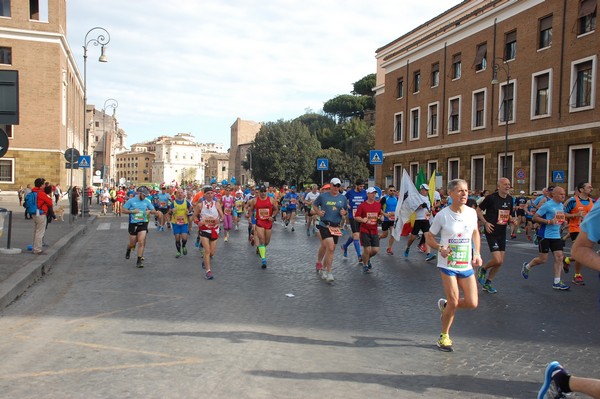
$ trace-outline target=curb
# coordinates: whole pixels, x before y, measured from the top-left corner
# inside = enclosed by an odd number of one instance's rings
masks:
[[[88,223],[77,227],[71,232],[62,238],[48,250],[46,256],[39,256],[15,272],[0,285],[0,312],[7,307],[25,293],[25,291],[51,270],[53,264],[58,257],[65,252],[80,234],[85,234],[88,228],[88,225],[93,223],[96,218],[92,217]]]

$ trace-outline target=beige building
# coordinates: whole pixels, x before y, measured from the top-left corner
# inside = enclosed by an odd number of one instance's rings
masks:
[[[129,186],[130,184],[141,185],[153,182],[152,165],[155,157],[154,153],[145,151],[127,151],[129,152],[120,153],[115,155],[116,163],[116,184]]]
[[[118,122],[114,110],[110,113],[101,110],[97,110],[92,104],[87,107],[92,110],[89,137],[90,149],[92,156],[92,168],[95,176],[99,175],[103,185],[115,185],[119,181],[116,177],[116,155],[127,151],[125,147],[126,133],[118,127]]]
[[[498,0],[494,1],[472,0],[463,2],[377,50],[376,123],[375,147],[384,151],[384,167],[376,167],[378,184],[399,183],[403,167],[415,178],[420,166],[430,175],[434,169],[441,173],[439,184],[445,186],[450,179],[464,178],[472,189],[495,189],[497,178],[506,175],[518,190],[537,191],[551,184],[560,184],[571,193],[578,182],[589,181],[596,186],[600,185],[600,120],[598,116],[598,51],[600,40],[596,26],[596,0],[574,0],[567,3],[562,0]]]
[[[72,146],[83,154],[83,96],[82,81],[66,38],[66,0],[4,1],[0,10],[0,70],[18,71],[19,81],[19,125],[1,126],[9,134],[9,149],[6,155],[0,159],[0,190],[14,190],[31,183],[38,177],[44,177],[49,181],[67,188],[71,183],[71,171],[65,168],[64,151]],[[83,174],[81,169],[73,171],[72,183],[81,186]],[[47,15],[45,7],[40,7],[42,1],[47,3]]]
[[[208,154],[204,154],[205,164],[206,164],[205,175],[205,184],[210,184],[213,180],[220,183],[224,180],[229,181],[229,155],[225,153],[210,153]]]
[[[263,123],[258,122],[243,120],[238,117],[235,122],[231,127],[231,145],[229,153],[229,181],[233,177],[235,177],[237,182],[243,185],[247,183],[251,180],[250,171],[246,170],[242,167],[242,162],[246,160],[247,155],[248,145],[253,142]]]

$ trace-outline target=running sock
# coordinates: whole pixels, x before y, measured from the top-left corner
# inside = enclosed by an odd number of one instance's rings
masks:
[[[266,246],[264,245],[259,245],[258,247],[259,253],[262,259],[265,259],[266,257]]]
[[[560,281],[560,278],[554,278],[554,284],[556,284],[560,283],[561,279]]]
[[[176,241],[175,243],[177,251],[178,252],[182,251],[181,250],[181,243],[180,241]]]
[[[354,239],[353,242],[356,252],[359,258],[360,256],[361,258],[361,250],[360,241],[358,239]]]
[[[552,376],[552,379],[561,390],[561,391],[565,393],[569,393],[572,392],[570,388],[570,379],[571,375],[566,372],[566,370],[556,371]]]
[[[342,245],[345,251],[354,240],[352,236],[352,234],[348,239],[346,243]]]
[[[187,243],[187,239],[182,239],[182,248],[185,248]]]

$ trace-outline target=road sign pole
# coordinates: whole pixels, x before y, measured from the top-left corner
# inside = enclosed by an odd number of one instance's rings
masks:
[[[323,170],[321,170],[321,188],[323,185],[324,181],[324,177]]]

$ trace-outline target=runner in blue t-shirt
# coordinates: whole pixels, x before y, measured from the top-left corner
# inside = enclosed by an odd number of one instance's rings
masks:
[[[299,198],[296,192],[296,187],[291,185],[290,191],[285,194],[284,200],[287,204],[287,219],[285,224],[285,228],[290,222],[292,226],[291,231],[295,231],[295,220],[298,202]]]
[[[597,271],[600,271],[600,254],[595,251],[594,244],[600,244],[600,201],[596,201],[596,203],[592,209],[584,218],[580,226],[580,232],[576,240],[573,245],[571,252],[573,256],[582,264]]]
[[[347,250],[350,245],[353,244],[357,254],[359,263],[362,263],[360,239],[360,223],[357,223],[354,219],[354,215],[360,204],[367,200],[367,195],[364,189],[364,181],[361,179],[357,179],[355,183],[355,188],[347,191],[345,195],[348,201],[348,218],[352,233],[345,244],[341,245],[345,258],[347,258]]]
[[[521,274],[526,280],[532,267],[546,263],[548,259],[548,252],[552,251],[554,255],[554,277],[553,288],[559,290],[568,290],[570,287],[561,281],[562,266],[564,255],[563,250],[564,246],[564,242],[561,237],[560,227],[565,221],[565,216],[563,204],[565,199],[565,190],[560,187],[556,187],[553,191],[552,198],[541,205],[533,217],[533,221],[538,223],[542,226],[538,232],[539,238],[539,253],[537,257],[528,262],[523,263]]]
[[[130,258],[131,250],[136,247],[136,243],[138,244],[137,255],[137,267],[142,269],[144,259],[143,255],[148,228],[148,214],[156,214],[155,209],[151,202],[146,197],[149,193],[147,187],[141,187],[137,189],[138,196],[129,199],[123,206],[122,212],[129,215],[129,240],[126,252],[126,259]]]

